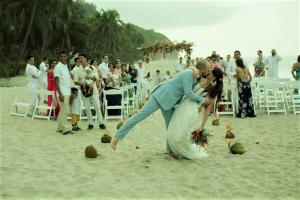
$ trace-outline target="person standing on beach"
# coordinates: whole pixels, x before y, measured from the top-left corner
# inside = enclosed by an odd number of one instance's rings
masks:
[[[268,71],[267,75],[268,77],[277,79],[279,78],[278,74],[279,66],[279,62],[282,60],[280,56],[278,55],[277,54],[276,49],[272,49],[271,52],[271,57],[270,55],[267,59]]]
[[[58,119],[57,132],[61,132],[64,136],[65,135],[73,132],[68,129],[67,115],[68,117],[69,111],[69,100],[71,93],[71,79],[69,70],[67,64],[67,55],[65,51],[60,51],[59,56],[59,60],[60,60],[54,69],[54,81],[58,94],[58,100],[60,107],[60,112],[58,116]]]
[[[27,63],[25,71],[28,83],[27,82],[27,87],[29,91],[31,98],[30,102],[30,106],[29,113],[32,113],[35,105],[38,98],[38,93],[40,86],[39,77],[40,79],[40,72],[34,65],[34,61],[35,63],[34,57],[31,55],[30,55],[26,57]]]
[[[264,77],[265,75],[265,63],[263,62],[263,58],[264,57],[260,56],[258,57],[258,61],[253,64],[254,68],[254,77]]]
[[[239,59],[235,61],[237,66],[236,71],[236,75],[238,91],[239,100],[238,103],[238,110],[237,117],[239,118],[252,117],[256,117],[254,109],[251,87],[251,82],[252,78],[250,73],[249,71],[243,63],[243,59]]]
[[[175,69],[176,73],[178,73],[185,69],[186,69],[186,67],[183,63],[183,58],[181,57],[179,57],[179,62],[175,65]]]
[[[91,102],[94,107],[96,112],[97,118],[99,124],[99,128],[103,129],[107,129],[106,128],[100,108],[100,106],[99,93],[96,85],[96,81],[100,79],[96,71],[93,70],[92,74],[90,75],[86,75],[85,70],[85,68],[89,66],[87,62],[87,55],[83,53],[82,53],[80,54],[79,55],[79,59],[81,63],[81,67],[77,70],[76,69],[76,73],[74,81],[76,85],[82,86],[83,83],[85,79],[89,79],[93,81],[93,92],[92,96],[88,97],[82,96],[83,103],[86,109],[88,124],[88,130],[94,129],[93,128],[93,119],[91,111]],[[90,68],[93,69],[95,68]]]
[[[109,69],[108,65],[109,59],[108,55],[103,55],[102,58],[102,62],[103,63],[99,64],[98,68],[101,74],[103,80],[105,83],[105,79],[107,79],[107,74],[109,71]]]
[[[39,69],[41,73],[40,78],[41,86],[43,89],[47,89],[47,73],[49,69],[48,62],[48,58],[47,56],[43,56],[43,60],[40,64],[39,67]]]
[[[292,69],[292,75],[294,79],[300,81],[300,55],[298,55],[297,62],[293,64]]]

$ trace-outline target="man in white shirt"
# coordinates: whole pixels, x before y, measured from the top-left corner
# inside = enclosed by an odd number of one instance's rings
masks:
[[[267,63],[268,67],[267,70],[268,68],[267,76],[273,78],[278,79],[279,77],[278,73],[279,67],[279,62],[282,60],[280,56],[277,55],[276,49],[272,49],[271,52],[271,57],[270,55],[267,59],[266,65]]]
[[[241,59],[242,59],[241,56],[241,54],[239,50],[236,50],[234,53],[234,59],[235,59],[234,64],[235,70],[237,67],[236,62],[235,61]],[[247,69],[248,67],[248,71],[249,69],[247,63],[246,64],[245,60],[243,60],[243,64],[244,64]]]
[[[97,118],[99,124],[99,128],[103,129],[107,129],[106,128],[100,108],[100,106],[99,93],[95,82],[100,80],[98,75],[94,68],[90,68],[94,70],[93,71],[91,75],[87,76],[85,72],[85,67],[89,67],[88,63],[87,62],[87,55],[83,53],[81,53],[78,57],[81,63],[81,67],[77,70],[76,71],[75,79],[74,80],[75,84],[81,86],[85,79],[89,79],[93,81],[93,95],[89,97],[86,97],[82,95],[82,99],[84,106],[86,109],[88,124],[88,130],[94,129],[93,128],[93,119],[91,111],[91,102],[94,107],[96,112]]]
[[[75,80],[76,71],[81,67],[81,65],[80,61],[78,57],[77,56],[74,60],[75,65],[73,69],[71,71],[71,75],[73,80]]]
[[[186,66],[181,62],[183,62],[183,58],[181,57],[179,57],[179,62],[175,65],[175,69],[176,73],[178,73],[184,70],[185,68],[186,70]]]
[[[145,97],[146,99],[147,94],[146,81],[147,72],[145,68],[143,67],[143,63],[140,59],[138,62],[139,67],[138,65],[137,70],[137,85],[138,83],[137,88],[138,86],[137,91],[137,93],[142,95],[143,100]]]
[[[40,73],[41,71],[40,79],[41,85],[43,89],[47,89],[47,73],[49,68],[48,65],[48,60],[47,56],[43,56],[43,60],[40,64],[39,67]]]
[[[34,66],[34,57],[30,55],[28,56],[27,57],[27,63],[25,72],[27,77],[27,87],[29,91],[31,97],[30,104],[30,113],[32,113],[35,105],[38,98],[38,93],[40,86],[40,82],[39,80],[41,72]]]
[[[102,62],[101,65],[100,63],[98,67],[103,79],[106,79],[107,77],[107,73],[109,72],[108,63],[109,59],[108,55],[104,55],[102,58]]]
[[[54,69],[54,82],[57,89],[58,97],[58,102],[60,106],[60,111],[58,117],[58,119],[57,132],[61,132],[64,136],[65,135],[73,132],[68,129],[67,121],[67,117],[69,113],[69,100],[71,93],[71,79],[68,67],[67,66],[67,56],[66,52],[62,51],[59,54],[59,60],[60,60]]]

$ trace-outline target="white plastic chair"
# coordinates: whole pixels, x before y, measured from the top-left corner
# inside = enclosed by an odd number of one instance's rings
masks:
[[[52,105],[48,105],[47,103],[48,99],[48,96],[52,96],[52,100],[53,99],[55,98],[54,93],[54,91],[52,91],[41,89],[40,91],[39,89],[39,94],[40,100],[37,98],[33,113],[32,118],[33,120],[34,118],[47,119],[49,122],[52,112],[55,116],[55,110],[53,100],[51,104]],[[41,112],[41,111],[45,111],[49,113],[46,116],[45,112]]]
[[[216,112],[217,116],[221,115],[225,115],[229,114],[235,116],[235,101],[234,94],[236,89],[235,87],[237,86],[232,86],[224,85],[223,91],[223,95],[224,97],[222,101],[220,103],[219,101],[219,106],[224,105],[225,109],[225,111],[219,111],[219,109],[218,108]],[[230,89],[230,93],[229,91]]]
[[[104,116],[105,122],[108,119],[121,119],[121,121],[123,120],[124,106],[123,98],[124,90],[120,89],[112,89],[110,90],[106,90],[103,92],[104,96],[104,100],[103,98],[104,104]],[[110,96],[117,96],[115,95],[121,96],[121,103],[120,105],[108,106],[107,97]],[[121,110],[120,115],[115,115],[109,116],[108,114],[108,110]]]
[[[292,87],[293,91],[292,96],[292,106],[294,114],[295,115],[300,113],[300,82],[298,81],[294,83]]]
[[[278,85],[268,85],[266,89],[265,94],[266,103],[265,105],[268,115],[270,115],[270,113],[284,113],[286,116],[287,111],[286,110],[285,95],[284,91],[280,91],[280,87],[279,89]]]
[[[16,116],[21,116],[25,118],[27,117],[30,107],[30,99],[27,99],[27,101],[21,101],[18,95],[20,92],[18,92],[16,87],[13,87],[13,91],[14,95],[13,103],[9,114],[11,116],[15,115]],[[19,108],[21,108],[21,107],[26,111],[24,112],[19,112]]]

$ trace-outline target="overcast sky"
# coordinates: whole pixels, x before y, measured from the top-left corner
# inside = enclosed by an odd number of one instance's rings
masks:
[[[134,1],[120,1],[86,0],[86,1],[95,4],[98,10],[103,9],[114,9],[118,11],[123,21],[132,23],[148,29],[153,29],[164,34],[173,41],[187,40],[193,42],[197,46],[193,47],[194,52],[194,56],[203,56],[209,55],[213,49],[222,55],[231,53],[238,48],[244,56],[255,56],[258,49],[263,50],[267,56],[270,52],[271,48],[276,48],[279,54],[284,55],[296,55],[300,54],[300,41],[299,37],[300,33],[300,5],[299,0],[287,1],[251,1],[247,0],[209,1],[156,1],[148,1],[144,0]]]

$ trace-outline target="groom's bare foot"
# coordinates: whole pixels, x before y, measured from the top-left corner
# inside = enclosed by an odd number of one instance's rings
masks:
[[[117,146],[117,144],[119,140],[119,139],[114,136],[113,137],[110,143],[111,148],[115,151]]]

